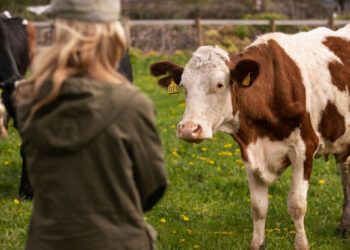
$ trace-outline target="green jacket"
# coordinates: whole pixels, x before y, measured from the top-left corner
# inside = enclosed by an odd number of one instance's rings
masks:
[[[29,176],[35,193],[32,216],[28,232],[26,250],[67,250],[150,249],[154,247],[155,232],[144,220],[143,212],[152,208],[163,195],[168,182],[160,139],[155,126],[155,110],[150,100],[132,85],[114,85],[77,77],[67,79],[63,84],[59,96],[53,103],[40,109],[26,128],[22,129],[23,144],[27,159]],[[17,107],[19,127],[22,128],[32,104]],[[45,82],[33,104],[46,96],[51,86],[51,82]]]

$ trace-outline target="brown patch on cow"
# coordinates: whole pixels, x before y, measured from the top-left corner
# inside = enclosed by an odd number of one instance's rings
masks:
[[[30,22],[28,22],[26,29],[27,30],[28,40],[29,59],[29,62],[31,62],[35,54],[36,36],[36,31],[34,25]]]
[[[267,45],[265,44],[249,48],[243,53],[231,59],[237,62],[250,60],[255,61],[260,66],[259,74],[256,78],[254,84],[249,87],[244,87],[237,83],[236,74],[232,75],[233,85],[232,83],[233,92],[233,105],[238,105],[232,109],[240,111],[240,132],[238,133],[241,138],[247,145],[254,141],[259,137],[267,136],[272,140],[281,140],[288,137],[295,128],[300,125],[306,112],[305,103],[305,89],[303,84],[300,70],[295,63],[274,40],[270,40]],[[230,70],[235,73],[235,66]]]
[[[172,62],[167,60],[162,60],[164,61],[159,61],[152,64],[151,63],[150,69],[150,73],[154,76],[169,75],[160,79],[158,82],[159,85],[163,87],[168,87],[173,79],[178,86],[180,84],[182,75],[184,68]]]
[[[341,91],[345,91],[347,86],[350,92],[350,43],[344,39],[339,37],[327,37],[323,43],[326,46],[338,57],[340,58],[343,64],[336,62],[332,62],[328,65],[332,79],[332,83]]]
[[[290,136],[291,132],[300,126],[302,139],[304,140],[306,147],[306,159],[304,163],[304,179],[309,180],[311,173],[314,153],[318,146],[319,140],[312,126],[310,116],[306,111],[306,105],[305,88],[303,84],[300,70],[296,64],[274,40],[270,40],[267,44],[260,45],[249,48],[241,54],[231,57],[232,65],[231,64],[232,94],[232,102],[234,114],[238,111],[240,112],[239,123],[240,121],[240,128],[237,134],[233,136],[241,148],[242,152],[242,158],[247,160],[246,149],[247,145],[255,142],[258,138],[267,137],[272,141],[282,140]],[[243,61],[247,62],[254,61],[259,65],[259,74],[256,76],[254,84],[248,87],[243,87],[239,82],[238,74],[235,70],[236,65]],[[291,163],[287,161],[285,163],[287,167]]]
[[[336,106],[332,103],[328,101],[326,108],[323,111],[321,120],[318,126],[318,129],[323,137],[327,140],[333,142],[335,141],[342,136],[345,132],[345,121],[344,117],[340,114]]]

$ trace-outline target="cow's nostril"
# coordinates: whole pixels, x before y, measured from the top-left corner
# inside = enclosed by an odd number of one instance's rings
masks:
[[[185,124],[183,124],[180,126],[182,130],[183,129],[185,128]]]
[[[199,136],[201,134],[202,130],[201,125],[197,125],[196,129],[194,131],[193,129],[193,134],[197,136]]]

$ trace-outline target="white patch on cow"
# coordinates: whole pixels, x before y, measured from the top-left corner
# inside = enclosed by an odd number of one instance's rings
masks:
[[[12,18],[12,17],[9,11],[5,11],[1,13],[3,14],[8,18]]]
[[[300,69],[306,93],[306,109],[310,114],[313,127],[320,139],[319,154],[326,153],[339,153],[343,151],[345,146],[350,143],[350,122],[349,109],[350,97],[347,91],[341,91],[335,86],[332,83],[331,75],[328,67],[330,62],[337,62],[343,64],[340,58],[339,58],[323,44],[326,38],[330,36],[340,37],[350,41],[350,24],[337,31],[331,30],[327,28],[319,28],[306,32],[302,32],[292,35],[280,33],[272,33],[261,36],[252,44],[249,47],[267,43],[271,39],[275,40],[284,50]],[[335,143],[331,143],[324,140],[318,130],[318,126],[322,117],[322,113],[328,102],[334,103],[339,112],[345,119],[345,123],[346,131],[344,135],[338,139]]]
[[[240,129],[239,118],[239,111],[237,111],[235,115],[230,117],[231,118],[227,119],[227,122],[223,122],[218,128],[218,131],[223,132],[230,134],[238,133],[236,132]],[[232,98],[231,96],[230,100]]]
[[[220,126],[225,123],[228,123],[234,119],[232,112],[233,112],[230,88],[230,70],[226,64],[229,60],[228,53],[218,47],[206,46],[201,46],[193,55],[193,56],[185,67],[182,77],[181,84],[183,86],[186,97],[186,107],[183,118],[179,125],[189,123],[199,124],[202,128],[201,139],[206,139],[211,138],[214,133],[219,130]],[[217,86],[219,83],[225,85],[218,90]]]
[[[22,24],[26,26],[28,25],[28,20],[24,19],[23,18]]]

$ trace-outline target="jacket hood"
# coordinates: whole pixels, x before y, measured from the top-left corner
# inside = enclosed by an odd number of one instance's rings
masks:
[[[116,119],[117,114],[124,109],[130,99],[139,91],[131,85],[119,85],[103,83],[91,79],[75,77],[65,80],[62,86],[58,97],[50,104],[41,108],[34,116],[32,120],[27,127],[21,130],[24,140],[27,140],[39,150],[54,153],[62,153],[78,151],[89,143],[112,122]],[[31,104],[19,107],[19,111],[18,120],[21,128],[26,120],[30,109],[35,103],[47,96],[51,88],[52,83],[49,81],[43,84],[37,96]]]

